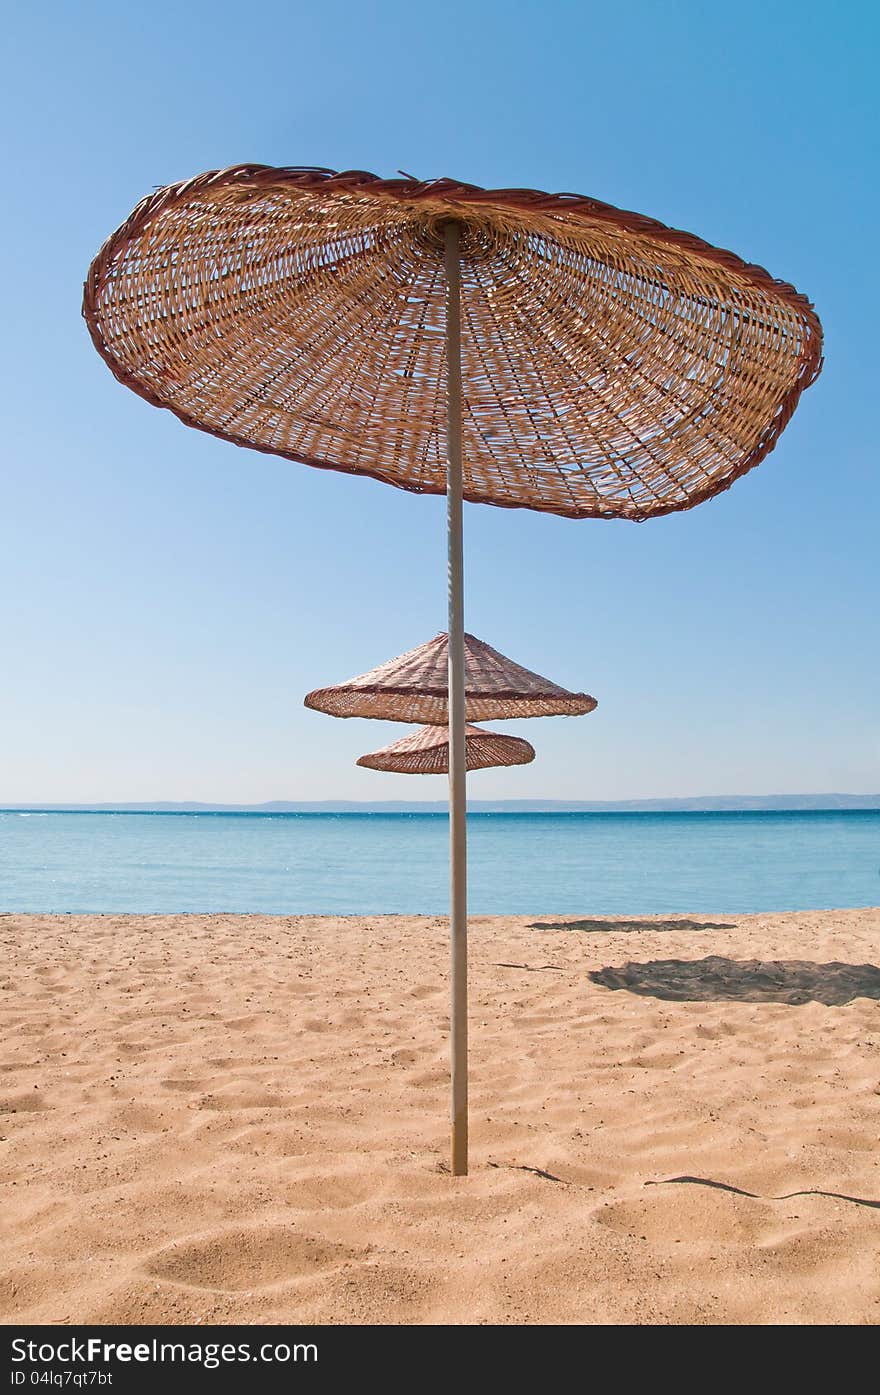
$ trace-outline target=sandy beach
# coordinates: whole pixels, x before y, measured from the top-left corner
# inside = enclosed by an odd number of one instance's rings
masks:
[[[455,1181],[447,1174],[447,930],[441,918],[306,918],[242,916],[2,916],[0,1150],[4,1202],[0,1310],[2,1322],[635,1323],[871,1323],[880,1320],[880,909],[626,921],[475,917],[471,931],[472,1175]]]

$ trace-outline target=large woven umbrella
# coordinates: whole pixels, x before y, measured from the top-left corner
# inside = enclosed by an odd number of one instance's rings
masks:
[[[821,363],[821,328],[811,305],[793,287],[689,234],[583,196],[521,190],[489,191],[451,181],[383,180],[367,173],[245,165],[205,174],[147,196],[97,254],[86,281],[84,312],[95,345],[119,381],[187,423],[232,442],[318,466],[367,475],[416,492],[447,494],[449,554],[450,821],[452,854],[453,1172],[467,1169],[465,798],[462,499],[586,518],[644,519],[692,507],[731,485],[771,450]]]
[[[448,724],[448,693],[449,649],[447,632],[442,632],[426,643],[343,683],[311,691],[304,699],[305,706],[338,717],[376,718],[411,723]],[[477,637],[465,632],[463,640],[466,719],[474,721],[561,715],[584,715],[596,709],[596,699],[585,693],[574,693],[514,662]]]
[[[449,727],[428,725],[374,752],[363,755],[356,762],[358,766],[400,774],[449,774]],[[535,750],[527,740],[465,724],[466,767],[467,771],[496,767],[506,767],[531,763],[535,758]]]

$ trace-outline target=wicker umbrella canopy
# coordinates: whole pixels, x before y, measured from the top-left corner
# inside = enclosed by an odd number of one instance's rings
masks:
[[[358,759],[357,765],[381,771],[404,774],[449,774],[449,726],[428,725],[374,752],[366,754]],[[528,764],[535,759],[535,750],[527,740],[484,729],[468,724],[465,729],[467,770]]]
[[[569,516],[642,519],[694,506],[729,485],[767,455],[820,366],[822,330],[810,303],[787,283],[696,237],[584,196],[523,190],[486,190],[449,180],[380,179],[369,173],[240,165],[170,186],[146,197],[95,257],[85,287],[84,313],[95,345],[119,379],[149,401],[226,440],[314,465],[368,475],[419,493],[446,491],[444,227],[452,219],[460,229],[463,497],[473,501],[543,510]]]
[[[94,344],[118,379],[150,402],[223,439],[323,468],[367,475],[417,493],[446,493],[448,525],[452,1018],[452,1172],[467,1172],[465,713],[462,500],[539,510],[576,518],[646,519],[691,507],[727,488],[768,454],[821,365],[821,327],[809,300],[761,268],[656,221],[579,195],[479,188],[449,180],[381,179],[366,172],[242,165],[205,174],[147,196],[102,247],[88,272],[83,309]]]
[[[425,722],[439,727],[448,723],[448,635],[444,631],[430,641],[344,683],[311,691],[304,700],[307,707],[338,717],[363,717],[410,723]],[[526,669],[471,634],[464,633],[466,717],[475,721],[561,715],[582,715],[594,710],[598,701],[587,693],[574,693]]]

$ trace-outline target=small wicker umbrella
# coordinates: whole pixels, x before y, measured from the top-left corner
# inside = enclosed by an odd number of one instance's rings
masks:
[[[428,725],[374,752],[366,754],[358,759],[357,765],[381,771],[403,774],[449,774],[449,726]],[[528,764],[536,758],[534,748],[524,739],[502,734],[467,724],[465,728],[467,770]]]
[[[240,165],[170,186],[147,196],[98,252],[87,277],[83,311],[95,346],[117,378],[146,400],[223,439],[316,466],[368,475],[418,493],[446,493],[448,521],[453,1173],[467,1171],[465,784],[462,499],[584,518],[645,519],[692,507],[731,485],[770,452],[821,364],[821,329],[813,307],[792,286],[690,234],[584,196],[512,189],[490,191],[452,181],[383,180],[366,172]]]
[[[344,683],[311,691],[304,700],[307,707],[338,717],[363,717],[410,723],[423,722],[438,726],[448,723],[448,674],[449,650],[447,633],[443,632],[430,641]],[[596,709],[596,699],[585,693],[573,693],[525,668],[469,633],[463,635],[466,718],[475,721],[561,715],[584,715]]]

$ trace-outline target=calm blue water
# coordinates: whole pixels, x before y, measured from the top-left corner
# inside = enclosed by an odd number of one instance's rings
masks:
[[[0,812],[0,911],[90,912],[260,911],[270,913],[443,913],[447,907],[448,826],[445,816],[426,814],[24,814]],[[880,905],[880,811],[816,813],[470,814],[470,908],[474,913],[579,914],[721,913]]]

